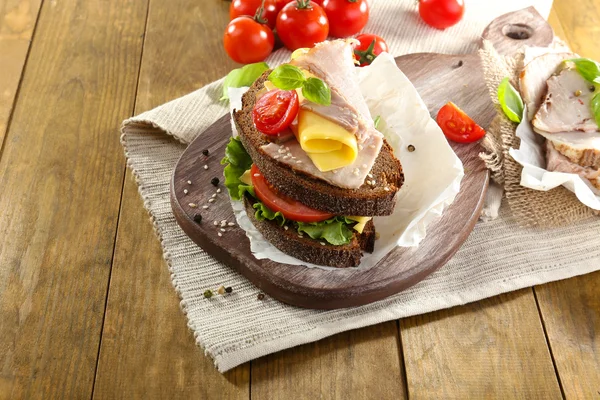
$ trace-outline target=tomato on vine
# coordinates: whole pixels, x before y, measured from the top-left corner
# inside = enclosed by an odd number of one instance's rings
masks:
[[[387,44],[384,39],[377,35],[371,34],[361,34],[356,37],[359,43],[354,49],[354,54],[356,59],[361,67],[363,66],[370,65],[379,54],[389,51]]]
[[[368,21],[369,15],[369,5],[367,0],[324,0],[322,6],[328,18],[330,27],[329,34],[335,37],[346,37],[354,35],[362,30]]]
[[[271,29],[266,25],[266,21],[263,17],[264,11],[264,0],[253,18],[248,16],[243,16],[235,18],[228,24],[224,34],[224,47],[230,58],[236,62],[247,64],[258,62],[263,60],[271,54],[273,50],[275,41],[274,35]]]
[[[458,23],[462,18],[464,13],[465,7],[463,0],[419,0],[419,13],[424,22],[437,29],[445,29]]]
[[[262,0],[232,0],[229,11],[230,21],[241,16],[255,16],[262,4]],[[278,4],[282,1],[270,0],[266,0],[264,3],[264,11],[260,18],[266,20],[267,25],[272,29],[275,27],[277,16],[284,4],[282,4],[278,9]]]
[[[326,15],[323,9],[313,1],[307,0],[296,0],[290,2],[284,6],[278,16],[276,26],[277,32],[280,39],[287,48],[293,51],[299,48],[312,47],[317,43],[325,40],[329,33],[329,23]]]

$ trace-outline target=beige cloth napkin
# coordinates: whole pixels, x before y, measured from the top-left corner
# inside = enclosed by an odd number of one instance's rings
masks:
[[[501,208],[499,219],[478,224],[468,240],[448,264],[417,285],[399,294],[382,301],[357,308],[328,311],[307,310],[288,306],[268,297],[261,301],[257,300],[258,290],[244,278],[226,266],[216,261],[190,240],[178,226],[172,214],[169,199],[169,181],[176,162],[187,144],[227,111],[226,105],[218,102],[222,83],[218,82],[124,122],[122,139],[129,165],[137,178],[140,191],[159,236],[175,287],[182,299],[181,304],[197,342],[214,360],[219,371],[225,371],[254,358],[341,332],[382,322],[459,305],[525,287],[566,278],[600,269],[600,224],[592,220],[553,230],[520,229],[508,215],[506,207]],[[502,2],[468,1],[466,19],[459,25],[444,32],[432,30],[422,25],[414,14],[414,0],[372,0],[372,13],[368,29],[387,38],[394,55],[423,51],[458,53],[476,52],[479,35],[486,25],[498,15],[530,5],[519,0],[506,0]],[[209,300],[203,297],[204,289],[231,285],[235,291],[229,296],[216,296]],[[544,16],[548,15],[552,1],[541,0],[533,2]],[[271,65],[287,57],[287,52],[283,51],[274,55]]]

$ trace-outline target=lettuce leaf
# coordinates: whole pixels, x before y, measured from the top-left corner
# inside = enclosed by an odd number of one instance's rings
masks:
[[[265,72],[270,67],[264,62],[258,62],[260,63],[249,64],[237,69],[232,70],[225,79],[223,85],[221,101],[229,99],[228,90],[231,87],[237,88],[245,86],[249,86]]]
[[[342,217],[335,217],[328,220],[319,222],[309,223],[298,222],[298,233],[305,233],[313,239],[320,240],[324,240],[333,245],[344,245],[349,243],[353,235],[351,226],[357,222]]]
[[[281,212],[275,212],[258,200],[253,206],[256,211],[255,216],[256,219],[261,221],[268,220],[276,222],[279,226],[283,226],[286,222],[286,219]]]
[[[225,185],[227,188],[231,197],[235,200],[240,200],[245,190],[254,197],[254,191],[252,187],[241,182],[240,179],[244,172],[250,168],[252,164],[252,160],[247,152],[238,138],[231,138],[225,150],[225,157],[221,160],[221,164],[228,164],[224,169]],[[241,187],[245,187],[243,191]]]

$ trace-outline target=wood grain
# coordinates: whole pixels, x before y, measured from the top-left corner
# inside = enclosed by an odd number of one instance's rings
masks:
[[[179,308],[179,298],[171,283],[170,274],[161,253],[160,246],[139,196],[135,183],[129,170],[126,178],[108,302],[94,395],[95,399],[132,398],[156,399],[171,398],[202,398],[247,399],[249,395],[249,363],[222,375],[218,372],[211,359],[196,346],[192,335],[186,324],[186,318]],[[152,108],[169,100],[190,92],[226,74],[233,66],[222,50],[221,33],[227,22],[227,3],[214,1],[175,0],[167,2],[153,1],[150,5],[135,114]]]
[[[304,345],[267,356],[252,362],[251,398],[256,400],[267,399],[303,399],[312,400],[317,398],[350,400],[355,399],[405,399],[405,391],[397,348],[398,339],[396,322],[387,322],[375,326],[342,333],[311,344]]]
[[[600,273],[595,273],[548,284],[534,288],[547,333],[548,339],[566,399],[600,398],[600,339],[597,334],[600,329]],[[600,6],[597,1],[578,1],[578,7],[573,7],[572,1],[556,0],[549,20],[558,36],[566,40],[573,50],[583,56],[600,60],[600,29]]]
[[[30,45],[42,0],[0,0],[0,68],[1,72],[0,77],[0,149],[3,142],[16,95]]]
[[[88,398],[91,394],[116,228],[124,166],[124,161],[115,131],[122,117],[132,111],[146,7],[144,3],[132,0],[65,0],[58,2],[47,2],[42,9],[26,69],[0,163],[0,240],[0,366],[0,398]]]
[[[409,395],[410,399],[561,399],[561,393],[554,370],[536,305],[530,288],[484,300],[473,304],[400,320]]]
[[[214,176],[223,176],[223,166],[219,163],[231,134],[230,120],[225,116],[210,127],[185,150],[175,169],[171,186],[171,202],[175,217],[187,235],[215,258],[234,268],[267,294],[286,303],[302,307],[328,309],[349,307],[366,304],[382,299],[414,285],[439,268],[453,255],[468,236],[479,217],[488,184],[488,172],[478,155],[482,151],[478,144],[469,145],[451,144],[465,167],[465,175],[461,184],[461,190],[454,202],[441,217],[428,227],[428,235],[417,248],[396,248],[371,269],[353,268],[326,270],[315,268],[300,268],[296,266],[278,263],[268,259],[258,260],[251,254],[249,241],[241,228],[235,226],[222,237],[215,236],[214,227],[211,223],[196,224],[193,219],[199,208],[190,207],[190,197],[200,204],[205,204],[214,191],[205,171],[198,167],[197,159],[202,159]],[[419,91],[433,116],[451,98],[470,115],[474,116],[486,128],[494,117],[494,108],[488,97],[478,57],[474,54],[458,56],[434,54],[412,54],[397,58],[396,62]],[[228,201],[218,201],[202,212],[205,221],[234,219],[232,207]],[[431,88],[431,80],[449,82],[443,87]],[[201,152],[207,148],[215,157],[204,157]],[[196,183],[192,190],[186,182],[190,180]],[[464,85],[469,85],[469,92],[464,91]],[[190,190],[187,196],[184,189]]]

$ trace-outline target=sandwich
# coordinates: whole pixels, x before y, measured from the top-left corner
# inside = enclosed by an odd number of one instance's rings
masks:
[[[590,60],[578,58],[577,54],[566,52],[553,52],[536,57],[525,65],[519,77],[520,91],[528,110],[527,118],[531,121],[534,131],[546,139],[545,147],[547,170],[552,171],[576,174],[580,176],[596,189],[600,190],[600,130],[598,124],[600,109],[599,85],[594,80],[600,82],[600,76],[595,78],[581,72],[588,66],[595,66],[598,71],[597,63]]]
[[[225,183],[233,200],[242,200],[249,219],[266,240],[284,253],[308,263],[334,267],[353,267],[359,265],[363,252],[373,252],[377,233],[371,217],[391,215],[394,209],[396,195],[404,180],[401,164],[381,132],[376,129],[376,124],[360,91],[356,77],[352,45],[350,41],[337,40],[319,43],[313,48],[296,51],[289,63],[267,71],[257,79],[243,96],[241,108],[232,113],[238,135],[230,140],[223,160]]]

